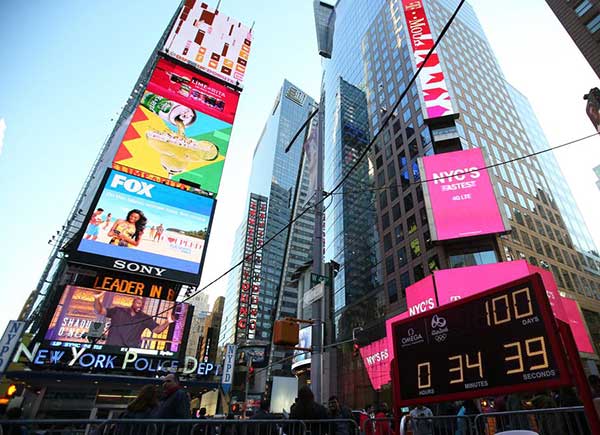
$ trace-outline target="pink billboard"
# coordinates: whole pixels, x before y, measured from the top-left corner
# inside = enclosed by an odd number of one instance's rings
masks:
[[[434,284],[434,279],[432,275],[430,275],[406,288],[406,295],[407,309],[410,316],[418,314],[432,309],[437,307]]]
[[[361,349],[361,354],[374,389],[378,389],[389,381],[389,365],[394,357],[393,347],[385,340],[392,338],[392,324],[408,317],[436,308],[436,290],[440,306],[444,305],[487,290],[534,273],[540,273],[554,315],[559,319],[570,322],[579,350],[583,352],[593,352],[587,333],[576,305],[573,312],[573,300],[569,308],[572,314],[566,313],[555,281],[551,272],[529,264],[524,260],[505,262],[436,271],[431,275],[406,288],[407,311],[386,320],[386,338],[376,341]],[[375,361],[366,358],[382,351],[385,347],[388,357]],[[380,374],[387,373],[388,377]]]
[[[379,390],[384,385],[391,381],[390,370],[391,355],[390,354],[391,346],[389,346],[387,336],[364,347],[360,348],[360,353],[372,385],[375,390]]]
[[[480,148],[451,152],[425,157],[421,160],[421,172],[427,181],[423,184],[425,195],[430,228],[433,240],[447,240],[488,234],[505,232],[508,228],[501,213],[491,181],[485,163],[481,149]]]
[[[435,50],[423,66],[419,75],[419,79],[424,99],[424,109],[426,117],[433,118],[448,115],[453,113],[451,101],[440,60]],[[416,68],[420,68],[423,64],[428,53],[435,43],[422,2],[411,0],[402,0],[403,8],[415,61]]]
[[[594,349],[591,342],[583,319],[577,303],[575,300],[562,297],[562,305],[567,316],[569,324],[575,340],[579,352],[594,353]]]
[[[527,262],[524,260],[489,264],[441,270],[434,272],[435,284],[440,306],[487,290],[530,274]]]

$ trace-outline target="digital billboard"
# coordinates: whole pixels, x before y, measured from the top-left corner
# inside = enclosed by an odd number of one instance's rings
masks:
[[[252,33],[250,28],[217,10],[210,10],[207,4],[200,1],[188,0],[183,3],[182,9],[165,43],[164,52],[173,57],[217,78],[240,87],[243,83],[252,41]]]
[[[194,285],[198,284],[215,203],[213,199],[112,170],[109,170],[88,215],[78,248],[68,256],[70,261],[149,276]]]
[[[504,232],[510,229],[501,213],[487,169],[481,149],[474,148],[468,150],[464,150],[423,157],[419,162],[422,176],[425,180],[423,187],[430,227],[433,240],[447,240]]]
[[[51,347],[90,347],[94,350],[105,353],[118,354],[133,350],[141,354],[177,358],[182,349],[189,305],[185,304],[114,292],[97,290],[78,286],[66,286],[44,337],[44,344]],[[85,336],[92,322],[106,322],[104,337],[92,345]]]
[[[198,187],[209,195],[215,195],[218,189],[240,94],[203,76],[164,59],[159,59],[140,102],[136,110],[113,160],[113,167],[120,170],[125,167],[139,172],[123,171],[136,175],[143,176],[149,174],[173,181]]]
[[[291,367],[293,371],[295,368],[311,363],[311,353],[303,350],[296,350],[295,349]],[[312,347],[312,326],[308,326],[299,330],[299,342],[297,347],[306,349]]]
[[[390,382],[391,378],[390,371],[390,342],[387,337],[375,341],[366,346],[360,348],[360,353],[366,370],[374,390],[380,390],[382,386]]]
[[[561,297],[561,302],[567,317],[568,322],[576,344],[577,348],[580,352],[593,353],[595,352],[586,328],[585,322],[579,309],[578,303],[574,300],[566,297]]]
[[[395,355],[400,355],[393,366],[395,389],[395,406],[401,406],[507,394],[516,392],[559,387],[571,383],[554,317],[539,275],[532,275],[398,322],[392,326]]]
[[[424,102],[424,111],[427,118],[433,118],[453,114],[451,101],[438,54],[434,51],[425,64],[419,75],[419,81],[423,92]],[[421,67],[428,53],[435,43],[428,21],[424,7],[421,1],[407,0],[402,0],[403,8],[406,20],[408,32],[415,60],[416,69]]]
[[[262,254],[262,246],[264,242],[267,210],[267,198],[256,194],[251,194],[249,204],[246,226],[246,237],[244,243],[244,257],[241,270],[241,278],[237,317],[236,330],[237,340],[252,340],[256,338],[256,327],[258,315],[261,286]]]
[[[179,292],[181,285],[166,281],[159,280],[154,278],[149,279],[136,275],[133,276],[114,272],[102,269],[93,272],[93,274],[77,274],[74,282],[70,283],[77,286],[106,291],[128,294],[134,296],[140,296],[171,301],[175,301]]]

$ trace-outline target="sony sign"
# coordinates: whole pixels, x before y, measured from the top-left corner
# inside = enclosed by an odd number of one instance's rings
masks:
[[[156,276],[160,277],[164,276],[162,274],[167,270],[165,269],[148,265],[125,261],[126,260],[114,260],[113,266],[115,269],[124,270]]]

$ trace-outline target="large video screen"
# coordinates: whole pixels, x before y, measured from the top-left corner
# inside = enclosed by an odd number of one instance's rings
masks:
[[[189,309],[188,304],[177,304],[173,301],[169,301],[67,285],[58,304],[45,336],[45,344],[54,347],[78,347],[87,345],[98,351],[115,354],[124,353],[128,350],[134,350],[140,354],[153,355],[169,358],[177,358],[183,349],[186,323]],[[85,336],[92,322],[106,322],[104,337],[92,346]]]
[[[198,1],[186,1],[165,43],[164,50],[167,54],[183,62],[188,63],[210,75],[237,86],[241,86],[243,82],[252,41],[252,34],[251,29],[240,22],[216,10],[210,10],[206,3]]]
[[[188,184],[201,189],[208,195],[217,195],[219,184],[228,148],[239,97],[238,93],[205,77],[164,59],[160,59],[157,64],[113,161],[114,168],[131,173],[121,167],[130,168],[140,172],[133,175],[150,174],[174,181]]]
[[[70,261],[77,262],[194,285],[198,284],[215,203],[213,199],[116,171],[110,170],[95,202],[88,215],[83,234],[76,251],[69,255]]]
[[[430,227],[433,240],[449,240],[505,232],[510,228],[505,221],[500,210],[481,149],[476,147],[471,149],[452,152],[423,157],[421,162],[422,178],[428,180],[423,185]]]

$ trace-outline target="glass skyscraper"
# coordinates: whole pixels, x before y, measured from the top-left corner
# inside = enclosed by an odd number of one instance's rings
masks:
[[[422,93],[417,82],[411,87],[385,127],[382,122],[399,98],[416,70],[401,0],[359,2],[339,0],[334,8],[316,0],[315,11],[319,51],[324,58],[323,90],[325,174],[325,191],[332,189],[344,175],[364,146],[381,130],[368,156],[326,206],[326,261],[334,260],[342,265],[335,282],[335,315],[338,340],[350,338],[354,328],[361,327],[366,331],[382,322],[383,317],[406,310],[405,288],[437,269],[523,259],[552,271],[561,291],[579,301],[596,345],[600,345],[597,316],[600,311],[600,258],[553,155],[549,153],[492,168],[490,175],[499,193],[499,199],[512,228],[511,232],[494,240],[472,239],[465,243],[433,244],[430,236],[417,159],[433,153],[431,137],[421,109]],[[466,2],[437,49],[455,111],[461,115],[456,122],[462,148],[480,147],[489,163],[501,163],[546,148],[548,144],[526,98],[508,84],[472,7]],[[344,381],[338,391],[347,403],[362,407],[372,400],[360,369],[361,360],[347,355],[338,359]],[[423,0],[434,37],[438,35],[458,4],[458,0]]]
[[[316,108],[314,100],[298,88],[286,80],[282,86],[255,150],[249,184],[249,198],[264,198],[268,204],[264,239],[268,240],[289,223],[296,198],[296,186],[300,167],[302,171],[300,187],[297,192],[300,211],[307,200],[308,172],[301,163],[304,134],[299,135],[286,154],[285,150],[294,135]],[[292,226],[291,233],[286,230],[263,248],[258,312],[255,338],[248,341],[258,344],[270,344],[273,320],[280,317],[295,316],[297,307],[297,287],[289,282],[294,271],[311,259],[314,228],[314,213],[307,213]],[[238,320],[241,277],[241,271],[239,267],[230,276],[227,292],[219,344],[235,343],[242,344],[236,334],[236,325]],[[245,217],[237,232],[232,259],[233,264],[242,260],[248,224]],[[290,376],[289,363],[285,366],[277,365],[272,369],[272,374],[283,373]],[[275,360],[286,355],[284,352],[274,352],[272,356]],[[289,248],[286,256],[285,247],[289,236]]]

